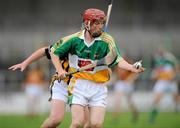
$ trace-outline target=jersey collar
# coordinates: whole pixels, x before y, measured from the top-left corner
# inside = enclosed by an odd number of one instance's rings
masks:
[[[84,40],[84,44],[85,42],[86,46],[90,47],[97,39],[97,41],[102,40],[101,37],[98,37],[94,39],[91,43],[87,43],[84,36],[85,32],[85,28],[83,31],[82,29],[82,34],[78,37],[83,40]]]

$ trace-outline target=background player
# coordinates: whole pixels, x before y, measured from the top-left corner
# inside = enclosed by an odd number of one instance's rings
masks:
[[[177,69],[178,63],[176,59],[172,53],[168,52],[164,49],[163,48],[159,48],[156,55],[155,56],[155,65],[154,69],[152,73],[152,77],[155,81],[156,79],[155,85],[153,90],[154,94],[154,97],[153,108],[150,114],[149,121],[151,123],[153,123],[155,120],[158,113],[158,106],[162,97],[164,93],[169,92],[172,94],[175,102],[175,108],[177,105],[177,100],[178,94],[177,83],[175,80],[176,74],[178,70]]]
[[[116,72],[117,76],[117,81],[115,82],[114,89],[114,95],[115,93],[114,101],[114,105],[113,120],[116,121],[119,117],[119,113],[121,110],[121,106],[120,104],[122,100],[122,99],[124,95],[127,101],[127,103],[131,112],[132,112],[132,122],[137,121],[138,117],[138,112],[137,108],[134,103],[132,97],[132,95],[134,91],[134,83],[137,78],[137,74],[130,72],[132,71],[123,70],[125,69],[120,69],[116,67],[114,71]],[[133,62],[127,59],[127,61],[132,63]]]
[[[24,86],[25,92],[27,99],[27,108],[28,116],[34,116],[38,114],[40,110],[40,106],[41,100],[43,94],[43,90],[45,83],[44,75],[41,69],[35,68],[31,69],[28,69],[30,70],[26,73],[26,77],[25,80],[23,84]]]

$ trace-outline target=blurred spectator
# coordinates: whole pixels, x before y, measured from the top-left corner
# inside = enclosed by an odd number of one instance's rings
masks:
[[[114,106],[114,110],[113,115],[114,119],[112,120],[117,120],[119,116],[119,112],[121,111],[121,107],[120,103],[124,95],[125,99],[126,97],[127,103],[129,108],[132,113],[132,116],[131,121],[136,122],[138,118],[138,112],[137,108],[134,103],[132,99],[132,95],[134,90],[134,81],[136,80],[137,76],[137,74],[133,73],[130,71],[125,70],[117,68],[116,67],[115,71],[117,74],[117,81],[115,83],[114,90],[115,94],[114,101],[115,99]],[[134,63],[130,60],[126,60],[130,63]]]
[[[176,77],[178,70],[178,62],[174,55],[171,53],[160,47],[155,55],[154,60],[154,69],[152,73],[152,79],[155,80],[156,80],[153,91],[154,93],[154,98],[152,111],[151,111],[149,119],[149,123],[153,123],[155,120],[158,113],[158,106],[162,97],[164,93],[169,92],[172,94],[175,102],[175,110],[177,108],[178,102],[177,103],[178,95],[178,91]]]
[[[35,69],[32,69],[27,72],[25,80],[23,84],[24,86],[25,92],[27,99],[27,107],[28,115],[30,116],[34,116],[38,114],[40,110],[41,97],[43,93],[43,88],[45,83],[44,76],[43,72],[39,69],[35,68],[37,69],[33,68]]]

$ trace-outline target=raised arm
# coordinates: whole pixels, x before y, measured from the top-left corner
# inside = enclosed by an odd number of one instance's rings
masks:
[[[13,71],[18,70],[16,69],[20,69],[20,71],[24,71],[28,65],[29,65],[35,61],[36,61],[45,56],[45,49],[47,49],[47,47],[43,47],[34,52],[26,59],[22,62],[18,64],[16,64],[8,68],[9,69]]]

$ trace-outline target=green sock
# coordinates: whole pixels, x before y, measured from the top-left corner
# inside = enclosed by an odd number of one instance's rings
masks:
[[[150,114],[149,121],[151,123],[153,123],[154,122],[156,117],[158,113],[158,111],[155,107],[151,112]]]

